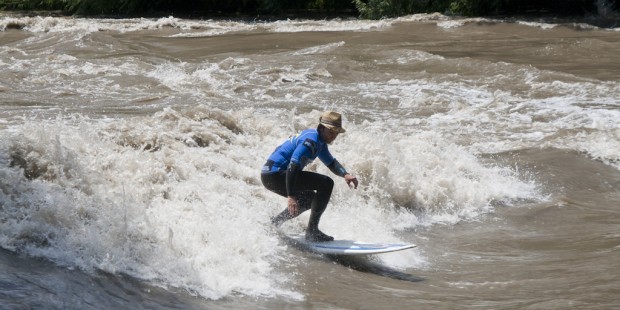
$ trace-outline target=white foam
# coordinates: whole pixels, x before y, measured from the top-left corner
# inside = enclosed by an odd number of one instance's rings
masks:
[[[2,155],[19,152],[36,176],[30,181],[19,170],[3,167],[2,197],[5,220],[10,219],[2,228],[2,246],[52,260],[62,265],[127,274],[165,286],[181,287],[205,297],[217,299],[236,292],[254,296],[301,296],[280,284],[290,280],[287,275],[279,273],[275,267],[287,258],[286,252],[266,223],[274,210],[266,201],[256,200],[258,160],[249,154],[244,136],[238,136],[220,124],[227,121],[226,116],[206,110],[193,112],[214,116],[201,121],[199,115],[192,119],[169,110],[158,114],[151,119],[108,122],[92,124],[80,119],[74,126],[63,121],[27,123],[12,136],[3,132]],[[238,158],[252,166],[240,165]],[[210,147],[193,147],[197,144]]]
[[[368,21],[354,19],[346,20],[335,19],[333,20],[324,20],[320,21],[310,20],[294,20],[278,21],[262,25],[265,27],[274,32],[295,32],[316,31],[320,32],[331,31],[368,31],[379,30],[391,26],[392,22],[390,20]]]
[[[237,32],[265,31],[272,32],[309,32],[360,31],[379,31],[391,27],[394,23],[429,22],[436,23],[438,27],[448,29],[457,28],[472,23],[505,23],[505,20],[482,18],[469,18],[451,17],[437,13],[430,14],[417,14],[395,18],[383,19],[379,21],[350,19],[312,20],[297,19],[269,22],[255,21],[251,22],[218,20],[194,20],[178,18],[172,16],[154,19],[141,18],[127,19],[112,19],[49,17],[36,16],[32,17],[0,17],[0,31],[6,31],[7,27],[18,28],[32,32],[59,32],[63,33],[74,32],[88,33],[104,31],[132,32],[146,30],[173,29],[177,32],[167,36],[174,37],[204,37],[217,36]],[[561,24],[517,20],[513,22],[523,25],[547,30],[552,29],[560,25],[564,25],[578,29],[600,29],[595,26],[581,23]],[[610,30],[616,31],[620,28],[610,28]]]
[[[449,20],[445,21],[441,21],[437,23],[437,26],[441,28],[448,29],[461,27],[467,23],[467,21],[465,20]]]
[[[179,30],[179,33],[169,35],[175,37],[196,37],[220,35],[233,32],[259,30],[275,32],[336,31],[372,31],[391,26],[391,21],[386,20],[376,21],[367,21],[354,19],[346,20],[335,19],[331,20],[290,20],[270,22],[247,22],[200,20],[191,20],[169,17],[154,19],[139,18],[133,19],[105,19],[83,18],[51,17],[0,17],[0,31],[5,31],[8,26],[16,27],[33,32],[79,32],[88,33],[104,31],[132,32],[146,30],[154,30],[167,28]]]
[[[442,21],[447,20],[452,18],[448,16],[440,13],[430,13],[428,14],[414,14],[395,18],[395,21],[400,22],[419,22],[438,21]]]
[[[298,299],[302,296],[285,285],[293,278],[277,269],[280,264],[290,264],[288,253],[270,229],[268,218],[283,209],[284,199],[265,190],[258,179],[259,168],[266,156],[287,134],[277,124],[277,119],[262,117],[251,109],[230,114],[199,106],[183,113],[167,109],[150,117],[95,121],[78,117],[71,120],[27,121],[12,133],[3,131],[1,155],[7,159],[10,154],[27,162],[32,179],[28,179],[16,168],[1,167],[4,207],[1,246],[50,259],[62,265],[126,274],[164,286],[181,287],[204,297],[216,299],[235,293],[257,296],[286,296]],[[333,152],[359,175],[362,185],[358,191],[350,191],[340,179],[320,227],[336,237],[401,242],[397,232],[446,220],[446,215],[454,216],[452,222],[474,217],[490,208],[489,203],[495,200],[507,201],[532,196],[532,185],[521,182],[510,170],[484,166],[461,148],[431,134],[385,136],[374,124],[350,125],[350,133],[333,147]],[[381,259],[394,268],[423,267],[427,262],[416,251],[408,251]],[[320,111],[299,115],[299,122],[310,124]],[[411,210],[422,210],[429,216],[422,220]],[[306,215],[290,225],[305,225]],[[352,149],[345,145],[363,145],[367,147]],[[328,173],[325,167],[318,166],[319,171]]]
[[[335,50],[336,49],[345,45],[345,41],[339,41],[341,42],[336,42],[318,46],[315,46],[303,49],[295,52],[293,55],[307,55],[323,53]]]
[[[320,228],[339,238],[416,243],[407,232],[418,227],[440,223],[450,225],[493,211],[495,204],[510,205],[525,199],[545,199],[533,181],[514,168],[496,166],[480,160],[478,155],[536,147],[560,147],[584,152],[620,168],[619,82],[604,82],[521,65],[464,58],[447,58],[411,49],[363,50],[372,62],[362,62],[333,52],[350,48],[347,42],[333,42],[275,55],[252,55],[199,62],[159,60],[148,57],[81,58],[50,45],[28,50],[29,44],[66,37],[77,43],[85,26],[71,20],[20,19],[34,26],[28,31],[50,31],[3,49],[0,71],[10,73],[0,87],[4,102],[24,101],[27,105],[1,111],[15,117],[3,119],[0,134],[0,161],[7,164],[14,155],[27,161],[35,176],[29,180],[15,167],[0,166],[0,196],[3,206],[0,246],[42,257],[70,267],[124,273],[162,285],[182,288],[213,300],[236,294],[304,298],[289,285],[296,277],[282,270],[298,263],[269,229],[268,218],[284,208],[284,199],[263,189],[258,178],[259,168],[272,149],[293,132],[314,126],[322,108],[343,111],[347,130],[330,149],[341,162],[361,179],[361,189],[352,192],[339,180]],[[190,23],[169,17],[162,20],[124,20],[109,26],[118,31],[170,28],[179,33],[206,32],[216,29],[235,31],[246,26],[219,26],[209,21]],[[252,25],[249,31],[326,31],[350,27],[351,31],[376,30],[395,21],[389,20],[382,23],[285,21],[280,23]],[[393,268],[425,267],[429,262],[416,249],[379,258]],[[140,117],[119,113],[105,119],[108,108],[135,109]],[[332,74],[337,63],[346,67],[347,78]],[[79,111],[84,115],[53,117],[64,110]],[[288,224],[302,230],[308,215]],[[105,29],[105,22],[91,21],[95,29]],[[321,164],[311,169],[330,174]],[[440,15],[429,18],[430,22],[444,19]]]
[[[540,22],[520,21],[519,21],[516,23],[523,25],[531,27],[539,28],[547,30],[548,29],[552,29],[558,26],[556,25],[558,24],[553,24]]]

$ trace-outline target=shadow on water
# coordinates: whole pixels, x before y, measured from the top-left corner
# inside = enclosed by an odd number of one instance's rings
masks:
[[[87,273],[77,270],[60,267],[46,260],[28,257],[5,250],[0,248],[0,309],[116,309],[137,308],[160,309],[202,309],[202,300],[173,291],[149,285],[128,276],[110,274],[102,272]]]
[[[358,256],[344,255],[324,255],[329,259],[339,264],[357,271],[373,274],[403,281],[414,282],[420,282],[425,280],[420,277],[392,268],[386,266],[372,260],[372,255],[362,255]]]

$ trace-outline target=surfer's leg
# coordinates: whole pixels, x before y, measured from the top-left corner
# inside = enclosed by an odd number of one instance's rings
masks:
[[[269,190],[283,197],[287,197],[286,187],[285,180],[286,176],[285,172],[283,173],[275,173],[261,174],[261,180],[264,186]],[[277,227],[286,221],[292,218],[289,214],[287,207],[281,213],[271,218],[271,222]]]
[[[325,210],[330,199],[334,184],[333,180],[329,177],[321,174],[310,172],[302,171],[299,176],[296,184],[296,188],[299,193],[300,212],[292,217],[286,207],[280,214],[271,219],[274,226],[279,226],[286,221],[292,219],[310,208],[311,212],[306,233],[306,238],[313,241],[330,241],[334,238],[321,232],[318,227],[319,222],[322,215]],[[281,173],[267,174],[261,174],[261,179],[265,187],[271,191],[287,198],[286,187],[286,172]]]
[[[288,208],[285,208],[283,211],[274,217],[271,218],[271,221],[274,226],[278,227],[280,226],[285,222],[291,219],[292,219],[289,212],[288,213]]]
[[[298,194],[299,213],[295,215],[291,216],[289,212],[288,207],[284,209],[281,213],[271,219],[273,224],[278,227],[283,223],[298,216],[302,213],[310,209],[315,196],[316,195],[314,191],[304,191]]]
[[[299,214],[297,215],[301,214],[306,211],[311,209],[312,204],[315,199],[316,194],[315,191],[310,190],[308,191],[304,191],[300,192],[297,196],[297,199],[299,207]]]
[[[312,190],[305,190],[298,193],[299,213],[295,215],[291,216],[287,207],[279,214],[271,218],[273,224],[278,227],[284,222],[296,217],[300,214],[310,209],[316,193]],[[261,180],[264,186],[271,191],[283,197],[287,197],[286,186],[286,172],[281,173],[265,174],[261,174]]]
[[[316,190],[316,195],[315,195],[311,205],[311,212],[306,233],[306,239],[313,241],[330,241],[334,238],[321,232],[318,227],[320,219],[328,204],[334,185],[334,181],[329,177],[324,175],[311,172],[302,172],[299,177],[296,185],[298,189],[309,190]]]

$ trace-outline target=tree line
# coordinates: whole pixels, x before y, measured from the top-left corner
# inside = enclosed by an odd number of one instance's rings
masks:
[[[0,0],[0,10],[41,11],[58,11],[63,14],[89,16],[101,15],[132,16],[147,16],[167,15],[200,17],[267,16],[349,15],[367,19],[376,19],[420,13],[440,12],[446,14],[468,16],[511,15],[538,15],[575,16],[615,14],[619,0],[196,0],[192,1],[184,0]]]

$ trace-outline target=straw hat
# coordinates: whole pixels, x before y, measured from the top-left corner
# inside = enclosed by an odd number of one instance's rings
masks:
[[[327,111],[322,114],[319,120],[320,124],[335,132],[342,133],[346,132],[346,131],[342,126],[342,119],[341,114],[331,111]]]

